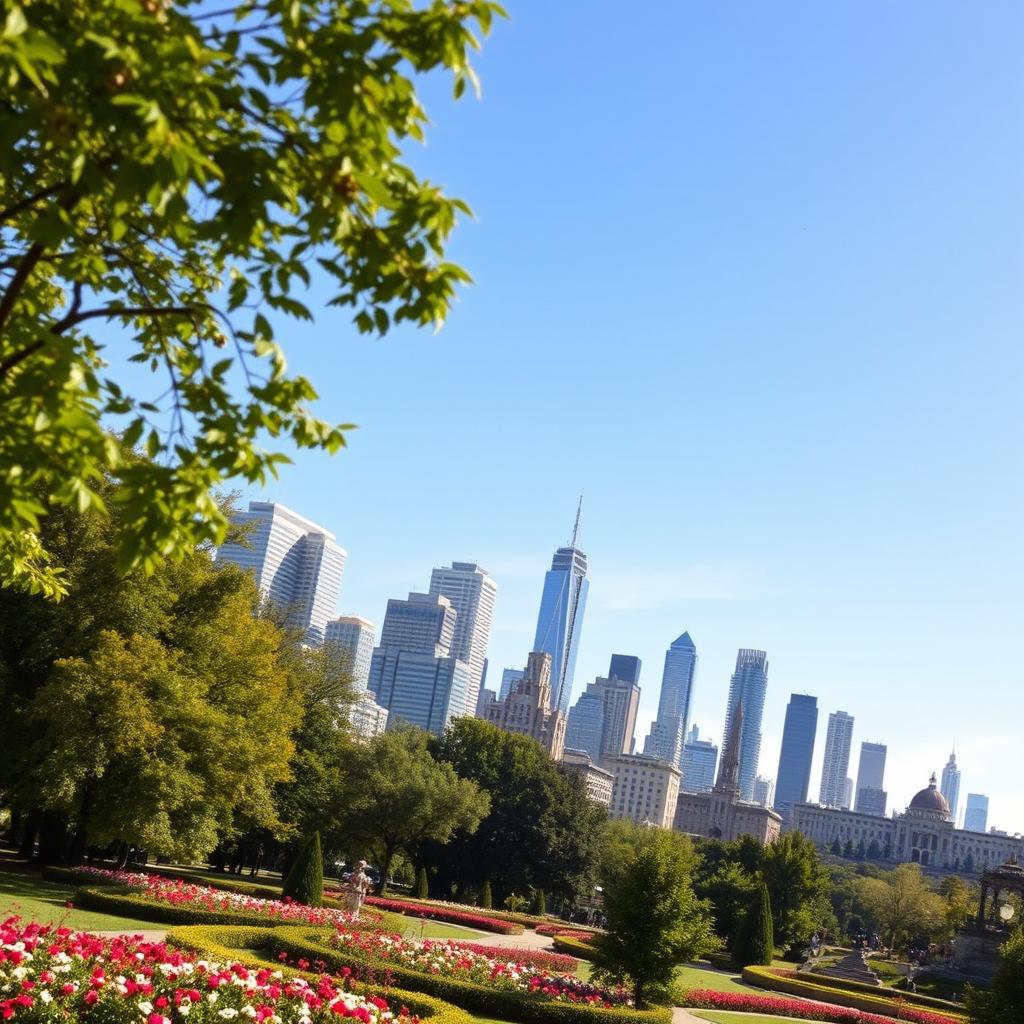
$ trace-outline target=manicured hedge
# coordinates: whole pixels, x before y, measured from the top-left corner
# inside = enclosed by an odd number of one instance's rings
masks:
[[[565,922],[554,923],[546,922],[535,927],[538,934],[549,936],[566,935],[586,941],[587,936],[592,937],[600,933],[600,929],[577,925]]]
[[[552,940],[553,947],[557,952],[571,955],[584,959],[592,959],[596,951],[593,945],[576,938],[566,935],[555,935]]]
[[[851,980],[822,974],[815,972],[798,974],[798,980],[807,980],[814,984],[852,992],[872,994],[877,996],[881,993],[890,992],[893,996],[910,1004],[945,1012],[952,1011],[955,1015],[963,1012],[962,1008],[955,1003],[925,994],[885,988]]]
[[[281,970],[285,975],[300,975],[309,979],[316,976],[258,956],[249,951],[267,948],[273,929],[229,926],[193,925],[174,929],[167,938],[169,944],[192,950],[205,958],[222,961],[242,960],[247,966],[266,966]],[[394,1012],[404,1006],[430,1024],[473,1024],[473,1018],[465,1011],[447,1002],[422,993],[391,988],[383,989],[370,986],[354,985],[354,989],[366,996],[376,995],[385,999]]]
[[[451,902],[409,895],[402,897],[402,902],[420,904],[438,911],[450,911],[482,916],[489,918],[521,925],[526,928],[534,928],[541,925],[550,925],[552,920],[549,916],[542,915],[519,913],[479,905],[467,904],[456,904]]]
[[[832,1004],[849,1007],[871,1013],[894,1016],[898,1009],[903,1008],[904,1019],[913,1019],[906,1014],[910,1007],[910,1000],[904,997],[904,993],[893,993],[890,998],[880,997],[878,988],[866,986],[867,993],[850,992],[817,983],[798,978],[781,975],[776,971],[766,967],[750,966],[743,969],[742,976],[744,981],[757,987]],[[940,1013],[943,1017],[963,1021],[967,1019],[964,1013],[944,1009],[940,1011],[921,1007],[914,1012],[921,1013]]]
[[[386,974],[403,988],[427,993],[464,1008],[476,1015],[523,1024],[670,1024],[672,1008],[662,1007],[644,1011],[619,1007],[608,1009],[547,999],[532,994],[488,988],[471,982],[415,971],[393,962],[364,959],[354,956],[351,947],[342,952],[329,945],[330,931],[291,926],[273,929],[268,939],[272,951],[308,959],[325,961],[329,970],[337,971],[344,967],[359,967]]]
[[[407,900],[391,900],[380,897],[367,897],[366,905],[382,910],[395,912],[407,916],[429,919],[509,935],[518,935],[523,933],[524,929],[521,925],[503,921],[481,914],[442,908],[436,905]]]

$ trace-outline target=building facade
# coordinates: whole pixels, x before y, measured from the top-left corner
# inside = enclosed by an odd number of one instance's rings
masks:
[[[524,675],[504,700],[493,703],[486,710],[486,720],[509,732],[528,736],[540,744],[553,760],[561,760],[565,748],[566,716],[553,704],[550,675],[552,658],[545,652],[530,652]]]
[[[768,662],[765,651],[749,649],[739,649],[735,669],[730,681],[725,730],[725,737],[729,736],[734,719],[742,708],[743,729],[739,748],[739,784],[740,798],[745,801],[752,801],[754,780],[757,776],[762,735],[762,721],[767,685]]]
[[[773,806],[774,788],[774,781],[759,775],[755,780],[754,787],[754,796],[753,803],[766,808]]]
[[[376,627],[370,620],[357,616],[342,616],[327,622],[324,633],[324,643],[332,648],[338,659],[338,668],[351,679],[356,688],[362,690],[367,690],[370,667],[375,640]]]
[[[234,564],[252,574],[263,597],[286,613],[288,624],[302,631],[308,644],[323,644],[327,622],[334,615],[338,601],[347,552],[337,544],[334,534],[278,503],[251,501],[248,510],[234,513],[231,521],[245,533],[240,541],[224,544],[217,552],[217,560]]]
[[[824,805],[835,807],[849,807],[850,802],[847,797],[846,786],[854,721],[853,717],[842,710],[829,714],[819,797],[819,802]]]
[[[368,741],[386,731],[389,714],[387,710],[376,703],[372,694],[367,691],[360,693],[349,709],[349,719],[355,736],[362,741]]]
[[[576,531],[570,546],[557,549],[545,578],[533,647],[535,651],[545,651],[552,657],[552,688],[555,694],[555,702],[563,713],[568,713],[588,589],[586,556],[576,545]]]
[[[743,741],[743,709],[741,705],[733,717],[723,750],[716,783],[709,793],[681,793],[678,798],[674,826],[677,830],[691,835],[726,840],[733,840],[745,835],[752,836],[764,845],[771,842],[780,835],[782,819],[775,811],[741,798],[740,776]]]
[[[781,816],[784,823],[788,823],[794,804],[807,801],[818,717],[817,698],[809,695],[791,694],[785,717],[773,806]]]
[[[688,733],[683,751],[682,773],[682,791],[696,793],[710,791],[714,786],[718,755],[718,748],[712,741],[700,739],[698,726],[694,724]]]
[[[567,720],[566,747],[586,753],[594,763],[600,762],[602,755],[604,731],[604,700],[602,694],[588,687],[579,697],[569,712]]]
[[[626,818],[638,824],[648,824],[663,828],[671,828],[675,818],[681,774],[677,767],[646,755],[622,754],[607,761],[606,766],[614,777],[609,814],[614,818]]]
[[[587,795],[591,801],[607,808],[611,805],[614,779],[614,775],[609,771],[595,764],[585,752],[566,747],[563,753],[562,764],[566,770],[580,775],[583,779]]]
[[[862,742],[858,769],[854,809],[859,812],[884,816],[886,812],[887,794],[884,788],[884,774],[887,751],[886,745],[872,742]]]
[[[566,744],[575,749],[586,750],[595,761],[603,763],[620,755],[632,753],[635,725],[640,693],[640,688],[635,683],[615,677],[597,677],[580,697],[569,714],[569,733]],[[600,701],[600,715],[596,709]]]
[[[608,676],[620,679],[638,685],[642,663],[640,658],[635,656],[618,654],[611,654]]]
[[[961,772],[957,766],[955,750],[950,755],[949,760],[942,770],[940,791],[946,800],[953,820],[957,821],[959,805],[959,795],[961,780]]]
[[[970,873],[997,866],[1012,858],[1024,859],[1024,837],[995,834],[956,828],[947,803],[939,790],[934,773],[927,788],[917,792],[903,813],[887,818],[811,804],[798,805],[794,808],[793,827],[822,848],[832,847],[837,841],[845,849],[849,843],[858,849],[862,840],[867,848],[875,841],[883,858],[900,863],[917,863],[936,870]]]
[[[644,753],[667,761],[682,769],[685,739],[688,728],[698,660],[695,646],[687,631],[670,644],[665,657],[657,716],[644,743]]]
[[[467,663],[470,669],[469,706],[475,708],[486,669],[486,655],[491,629],[497,586],[493,579],[478,564],[466,562],[453,562],[450,567],[436,567],[432,572],[429,593],[433,596],[444,596],[449,600],[457,615],[451,650],[453,656]]]
[[[964,821],[964,830],[983,833],[987,831],[987,822],[989,806],[989,798],[985,795],[968,793]]]
[[[502,676],[498,693],[498,699],[503,700],[507,697],[516,683],[523,678],[524,670],[520,669],[505,668],[502,673]]]
[[[487,717],[487,709],[498,701],[498,695],[493,691],[483,686],[479,692],[476,705],[475,716],[479,719],[485,720]]]

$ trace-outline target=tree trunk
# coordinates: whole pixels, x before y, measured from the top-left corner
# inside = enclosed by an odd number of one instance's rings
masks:
[[[391,864],[394,856],[394,848],[386,845],[384,849],[384,854],[380,870],[380,879],[377,888],[376,895],[381,896],[385,894]]]
[[[43,814],[40,822],[38,860],[41,864],[48,865],[62,864],[64,860],[67,835],[67,823],[62,817],[49,812]]]

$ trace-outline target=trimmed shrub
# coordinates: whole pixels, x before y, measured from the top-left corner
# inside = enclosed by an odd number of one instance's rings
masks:
[[[761,883],[755,893],[752,901],[740,923],[735,938],[732,954],[734,965],[739,969],[751,965],[761,965],[770,966],[774,960],[773,927],[769,893],[765,884]]]
[[[918,992],[910,992],[872,985],[847,979],[825,975],[815,970],[804,973],[775,969],[779,977],[789,977],[808,981],[813,984],[835,989],[878,996],[881,993],[889,992],[909,1004],[944,1011],[951,1011],[956,1014],[962,1012],[962,1006],[944,999]]]
[[[323,961],[331,972],[357,966],[372,976],[385,975],[401,988],[424,992],[459,1006],[479,1016],[522,1024],[666,1024],[671,1022],[671,1007],[660,1007],[644,1011],[618,1007],[610,1009],[583,1004],[556,1001],[531,994],[490,988],[470,982],[416,971],[392,962],[360,959],[349,949],[342,952],[329,945],[330,932],[291,927],[272,929],[268,940],[273,951],[307,959],[311,962]]]
[[[418,903],[368,896],[365,902],[369,906],[414,917],[430,919],[508,935],[518,935],[524,932],[523,926],[495,918],[476,914],[462,910],[449,909],[430,903]]]
[[[413,891],[413,895],[418,898],[424,899],[429,896],[429,886],[426,868],[422,865],[417,869],[415,885]]]
[[[546,914],[546,897],[542,888],[533,890],[530,913],[543,918]]]
[[[484,909],[492,909],[493,901],[491,887],[489,879],[484,881],[479,901],[479,906]]]
[[[284,882],[282,892],[283,897],[308,906],[318,907],[323,906],[323,858],[319,831],[315,831],[312,836],[304,842]]]
[[[565,936],[578,938],[584,941],[593,940],[600,932],[600,930],[578,925],[563,923],[559,924],[545,923],[536,926],[535,930],[538,934],[548,936]]]
[[[552,942],[554,949],[558,952],[575,956],[582,959],[592,960],[596,953],[596,947],[586,942],[568,935],[558,934],[553,937]]]
[[[160,902],[147,898],[145,894],[137,890],[109,887],[85,887],[78,890],[74,899],[76,907],[167,924],[195,925],[200,924],[243,925],[259,927],[273,926],[266,916],[219,910],[213,911],[202,908]]]
[[[264,959],[251,951],[268,948],[271,929],[227,926],[195,925],[175,929],[168,936],[169,943],[198,953],[205,958],[216,960],[242,960],[249,966],[274,968],[287,976],[295,975],[311,978],[316,975],[289,967],[277,960]],[[394,1013],[405,1007],[429,1024],[473,1024],[473,1018],[464,1010],[434,997],[417,992],[398,989],[355,985],[354,989],[360,994],[381,996],[387,1002]]]

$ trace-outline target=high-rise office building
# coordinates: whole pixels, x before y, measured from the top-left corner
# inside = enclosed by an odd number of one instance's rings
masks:
[[[569,710],[576,660],[589,584],[587,578],[587,557],[577,545],[579,529],[579,509],[570,546],[556,549],[550,570],[546,573],[534,641],[533,650],[548,652],[552,658],[552,686],[557,706],[565,713]]]
[[[633,752],[634,732],[640,689],[635,683],[615,677],[597,677],[580,697],[570,712],[566,746],[573,749],[586,750],[594,761],[603,762],[610,758]],[[594,749],[599,728],[600,740],[595,754]],[[600,713],[596,710],[600,701]]]
[[[853,801],[853,794],[854,784],[853,779],[848,776],[843,779],[843,794],[841,808],[848,810],[852,807]]]
[[[774,808],[788,826],[794,804],[807,801],[818,715],[817,697],[803,694],[792,694],[786,711],[774,797]]]
[[[605,762],[614,777],[609,813],[612,818],[626,818],[638,823],[667,829],[672,828],[677,806],[680,783],[679,769],[660,760],[642,755],[619,754]]]
[[[618,678],[639,685],[639,680],[642,663],[640,658],[635,656],[618,654],[611,654],[608,676]]]
[[[226,543],[217,551],[217,560],[234,564],[252,573],[262,595],[287,614],[287,624],[303,631],[307,644],[322,644],[327,622],[336,610],[347,552],[336,543],[334,534],[278,503],[250,501],[248,511],[235,512],[231,521],[245,532],[239,541]]]
[[[969,793],[967,795],[964,822],[964,829],[973,832],[986,832],[989,806],[989,799],[986,795]]]
[[[772,806],[774,791],[774,785],[771,779],[759,776],[755,779],[754,788],[754,797],[753,802],[762,807],[768,808]]]
[[[498,693],[498,699],[504,700],[512,690],[517,682],[523,678],[524,674],[524,670],[518,669],[507,668],[502,671],[502,676]]]
[[[486,710],[486,719],[505,731],[528,736],[544,748],[552,759],[561,760],[565,747],[566,716],[552,704],[550,677],[551,658],[546,652],[530,652],[524,675],[505,700],[495,702]]]
[[[601,759],[604,731],[604,700],[602,694],[588,687],[579,697],[571,709],[567,718],[567,726],[565,748],[587,753],[592,762],[599,763]]]
[[[370,620],[357,616],[342,616],[327,622],[324,635],[324,644],[333,648],[338,657],[338,668],[351,679],[356,689],[363,690],[367,688],[370,666],[375,640],[375,626]]]
[[[682,770],[682,789],[690,793],[699,793],[709,791],[714,787],[718,755],[718,748],[711,740],[700,740],[698,726],[694,725],[687,734],[683,749]]]
[[[829,714],[819,797],[819,803],[832,807],[843,807],[847,802],[846,785],[854,718],[842,710]]]
[[[742,705],[742,728],[738,744],[738,775],[739,795],[742,800],[752,801],[754,781],[758,773],[758,765],[762,735],[761,728],[767,684],[768,665],[766,651],[740,648],[737,655],[736,666],[730,682],[723,746],[725,750],[734,718]]]
[[[444,596],[450,601],[457,614],[451,654],[470,666],[470,685],[468,699],[470,706],[475,708],[479,691],[483,681],[497,587],[493,579],[478,564],[466,562],[453,562],[451,566],[433,568],[429,591],[432,596]]]
[[[498,696],[494,691],[482,686],[479,692],[475,712],[475,717],[479,719],[486,720],[489,708],[498,702]]]
[[[451,655],[457,615],[449,600],[442,596],[411,593],[407,600],[389,599],[379,645],[372,655],[369,686],[379,704],[389,712],[388,727],[392,728],[404,722],[415,725],[434,733],[440,733],[453,718],[473,713],[476,705],[468,706],[470,671],[467,663]]]
[[[954,823],[957,819],[960,787],[961,781],[961,772],[956,763],[955,749],[950,755],[949,760],[942,771],[940,791],[948,803],[951,817]]]
[[[878,743],[862,742],[857,777],[855,811],[870,814],[884,816],[886,812],[887,794],[884,788],[884,772],[887,753],[886,745]]]
[[[660,758],[682,769],[684,752],[698,659],[695,646],[687,631],[671,644],[666,653],[657,716],[645,741],[643,753]],[[688,784],[684,777],[683,784],[685,788]]]

